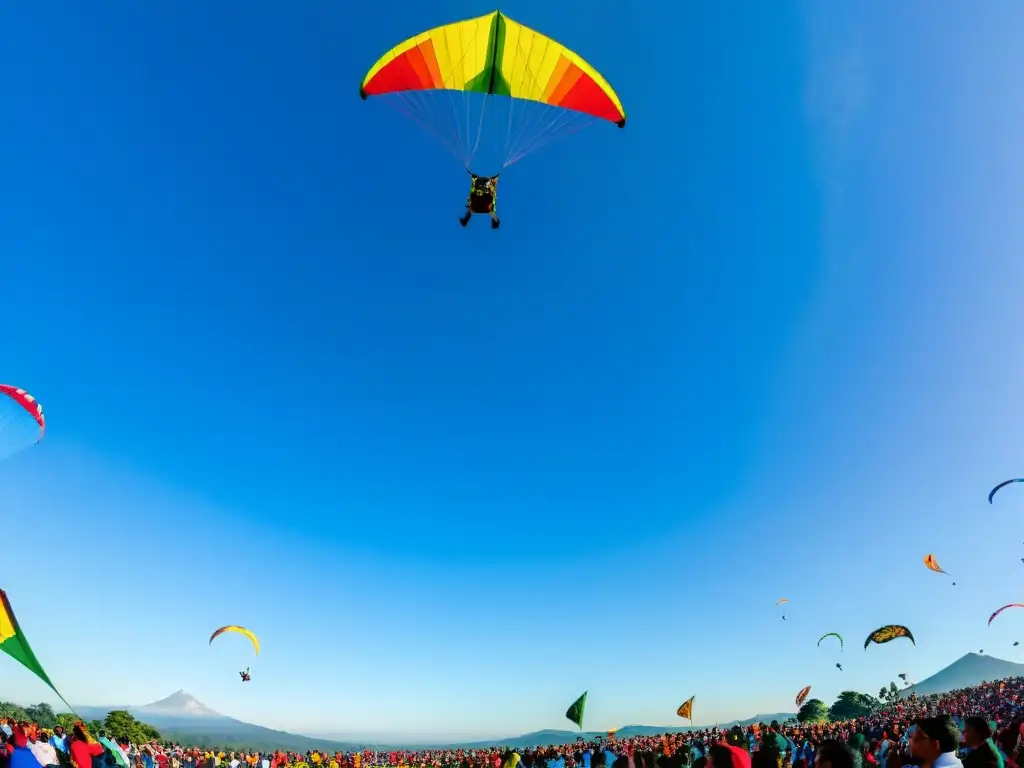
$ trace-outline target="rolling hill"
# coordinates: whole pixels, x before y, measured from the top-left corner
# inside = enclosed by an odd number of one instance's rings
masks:
[[[584,733],[566,730],[544,730],[513,737],[464,744],[412,743],[389,744],[361,742],[331,738],[331,734],[311,735],[296,734],[247,723],[221,714],[207,707],[185,691],[178,691],[162,700],[141,706],[76,706],[79,715],[87,720],[104,719],[109,711],[117,709],[126,710],[139,719],[156,727],[166,739],[197,746],[245,747],[262,751],[281,748],[297,751],[320,750],[347,751],[369,747],[392,747],[415,748],[451,746],[481,747],[503,745],[516,748],[546,744],[565,744],[574,742],[581,736],[588,737],[605,736],[605,731]],[[631,725],[618,730],[619,737],[688,731],[695,727],[678,727]],[[719,724],[724,727],[785,719],[795,716],[791,713],[778,713],[769,715],[758,715],[750,719]]]
[[[901,692],[902,696],[907,696],[912,692],[922,695],[935,694],[978,685],[986,681],[992,681],[1007,678],[1024,676],[1024,665],[990,656],[976,653],[968,653],[941,670]]]

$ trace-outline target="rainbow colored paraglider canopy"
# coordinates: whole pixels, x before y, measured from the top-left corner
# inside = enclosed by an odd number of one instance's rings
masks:
[[[386,53],[372,66],[362,81],[360,92],[362,98],[406,91],[429,90],[453,90],[497,95],[537,102],[590,115],[625,127],[626,115],[619,97],[604,78],[579,55],[553,40],[495,11],[482,16],[433,28],[401,42]]]

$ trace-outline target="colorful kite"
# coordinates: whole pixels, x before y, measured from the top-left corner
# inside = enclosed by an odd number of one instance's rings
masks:
[[[811,690],[811,686],[809,685],[801,689],[796,696],[795,701],[796,706],[798,710],[801,708],[808,696]]]
[[[908,639],[916,646],[915,640],[911,632],[907,627],[900,625],[885,625],[869,634],[864,643],[865,651],[870,643],[881,644],[888,643],[895,639],[905,637]]]
[[[567,709],[565,717],[575,724],[582,730],[587,697],[586,691]]]
[[[692,712],[695,696],[692,696],[682,703],[677,710],[676,715],[682,718],[688,719],[692,721]]]

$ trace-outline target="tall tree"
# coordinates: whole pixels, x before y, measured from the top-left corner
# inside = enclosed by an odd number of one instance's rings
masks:
[[[836,701],[829,709],[829,718],[834,721],[843,721],[863,717],[881,708],[882,704],[878,699],[870,695],[853,691],[844,691],[839,694]]]
[[[829,717],[829,707],[820,699],[815,698],[809,700],[802,705],[797,715],[797,721],[800,723],[818,723],[827,721]]]
[[[109,736],[117,740],[127,739],[135,744],[156,740],[161,740],[161,735],[155,728],[138,720],[128,712],[124,710],[115,710],[109,712],[103,724],[103,728],[107,731]]]

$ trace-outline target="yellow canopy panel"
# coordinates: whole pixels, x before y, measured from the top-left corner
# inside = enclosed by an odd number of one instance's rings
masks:
[[[441,89],[482,93],[534,101],[591,115],[624,126],[627,119],[620,99],[605,79],[579,55],[553,40],[496,12],[430,29],[399,44],[386,53],[369,70],[360,87],[361,98],[398,92]]]
[[[219,628],[213,632],[208,643],[212,644],[213,640],[222,634],[227,632],[238,633],[248,638],[254,647],[256,655],[259,655],[260,645],[258,637],[250,630],[244,627],[236,625],[228,625]]]

